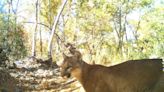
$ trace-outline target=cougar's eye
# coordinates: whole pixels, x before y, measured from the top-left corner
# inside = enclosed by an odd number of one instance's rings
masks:
[[[66,69],[67,72],[70,72],[72,68],[71,66],[68,66]]]

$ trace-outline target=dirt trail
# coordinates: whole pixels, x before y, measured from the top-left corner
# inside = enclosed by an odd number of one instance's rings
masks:
[[[0,71],[0,91],[15,92],[79,92],[76,90],[78,90],[80,85],[79,84],[75,79],[65,79],[65,80],[61,77],[60,76],[59,68],[57,67],[51,67],[51,68],[39,65],[36,65],[37,63],[34,64],[26,65],[29,68],[25,67],[18,68],[16,69],[11,69],[1,68]],[[31,67],[35,65],[38,66],[36,67]],[[22,64],[23,67],[25,64]],[[10,89],[12,90],[7,90]]]

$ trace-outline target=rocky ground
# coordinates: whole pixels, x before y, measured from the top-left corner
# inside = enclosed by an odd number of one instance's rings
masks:
[[[28,59],[21,61],[17,61],[16,64],[17,64],[17,68],[10,69],[4,68],[0,68],[0,91],[5,92],[79,92],[80,87],[81,87],[79,83],[74,79],[73,78],[69,79],[64,79],[61,77],[60,76],[59,67],[55,66],[49,67]]]

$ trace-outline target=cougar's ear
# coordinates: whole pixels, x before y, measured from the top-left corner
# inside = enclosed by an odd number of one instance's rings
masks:
[[[74,57],[75,55],[77,59],[80,60],[82,59],[82,55],[81,54],[79,51],[76,51]]]

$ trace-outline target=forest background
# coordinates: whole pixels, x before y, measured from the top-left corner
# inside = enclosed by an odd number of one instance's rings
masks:
[[[68,42],[74,43],[77,47],[83,54],[83,58],[90,63],[103,64],[112,64],[121,62],[127,60],[131,59],[154,58],[164,58],[164,0],[0,0],[0,48],[2,48],[4,53],[8,56],[11,61],[14,61],[29,56],[34,56],[40,58],[47,58],[52,57],[55,62],[61,60],[60,56],[61,56],[63,49],[61,45]],[[63,9],[60,16],[56,22],[56,20],[61,9]],[[54,32],[55,36],[52,36],[53,30]],[[62,8],[62,5],[65,1],[65,4]],[[58,24],[55,26],[55,22]],[[51,36],[53,37],[51,42]]]

